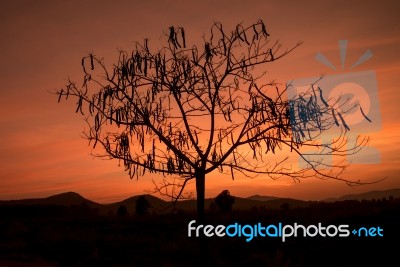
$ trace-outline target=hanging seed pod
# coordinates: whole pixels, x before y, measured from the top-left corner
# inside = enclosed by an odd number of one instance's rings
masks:
[[[144,75],[147,76],[147,69],[148,65],[147,67],[148,62],[147,61],[147,57],[144,57]]]
[[[168,42],[172,43],[172,44],[176,49],[176,43],[175,30],[173,26],[170,26],[169,29],[169,37]]]
[[[153,159],[154,161],[156,156],[155,147],[155,141],[153,138]]]
[[[323,103],[326,107],[329,107],[328,103],[327,103],[323,97],[323,93],[320,87],[318,87],[319,92],[320,96],[320,98]]]
[[[91,70],[94,70],[94,59],[93,54],[90,54],[90,60],[91,66]]]
[[[255,24],[252,25],[254,33],[253,37],[253,41],[254,43],[254,39],[258,40],[259,33],[258,32],[256,29]]]
[[[122,78],[127,77],[128,77],[128,71],[126,67],[124,66],[122,66],[121,69],[121,74]]]
[[[337,118],[336,118],[334,109],[332,109],[332,115],[334,119],[336,126],[340,126],[339,125]]]
[[[198,60],[197,47],[193,47],[192,50],[192,56],[194,64],[198,65],[196,64],[198,64]]]
[[[246,32],[243,28],[244,27],[240,27],[242,28],[242,33],[245,41],[246,43],[246,44],[250,46],[250,44],[247,38],[246,33]]]
[[[244,40],[241,36],[241,34],[239,30],[240,25],[237,25],[236,30],[236,35],[243,43],[244,41]]]
[[[360,105],[360,110],[362,114],[367,121],[372,122],[372,120],[367,117],[363,110],[361,106]]]
[[[120,126],[120,118],[121,120],[120,115],[120,109],[117,109],[116,112],[116,116],[115,120],[118,127]]]
[[[224,39],[221,40],[221,41],[223,45],[223,53],[226,57],[227,53],[227,48],[226,43]]]
[[[135,55],[133,54],[133,50],[131,53],[130,62],[130,72],[133,76],[135,72]]]
[[[266,37],[271,36],[267,33],[265,25],[263,21],[259,20],[260,24],[261,22],[262,32],[264,35]]]
[[[95,117],[95,131],[98,132],[100,128],[99,116],[98,112]]]
[[[157,80],[159,76],[159,74],[160,60],[160,56],[161,55],[157,54],[154,61],[155,65],[156,77]]]
[[[340,118],[342,123],[346,130],[350,130],[350,129],[346,123],[340,112],[338,112],[338,114]]]
[[[85,67],[85,58],[87,57],[83,57],[81,63],[83,70],[85,74],[88,74]]]
[[[63,94],[63,89],[60,89],[62,90],[58,93],[59,95],[58,100],[58,104],[59,103]]]
[[[186,44],[185,35],[184,28],[180,28],[181,35],[183,42],[183,47],[186,48]]]
[[[114,110],[113,112],[113,108],[111,105],[110,110],[109,115],[110,113],[109,118],[109,122],[111,126],[113,122],[113,116]]]
[[[277,115],[274,103],[272,102],[268,102],[268,105],[271,111],[272,116],[275,118],[277,117]]]
[[[212,55],[212,51],[209,43],[207,41],[205,44],[205,50],[206,60],[207,62],[211,59]]]
[[[185,63],[184,61],[181,62],[182,68],[182,72],[184,76],[184,83],[188,82],[187,81],[187,74],[186,70]]]
[[[108,96],[108,93],[105,91],[103,95],[103,99],[102,104],[103,104],[102,109],[103,111],[105,109],[107,96]]]
[[[270,61],[274,61],[275,60],[273,52],[271,48],[269,49]]]
[[[82,105],[82,97],[79,97],[79,99],[77,105],[76,114],[79,110],[83,116]]]

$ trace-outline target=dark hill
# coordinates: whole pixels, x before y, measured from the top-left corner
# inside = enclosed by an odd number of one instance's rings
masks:
[[[278,197],[268,196],[258,195],[255,195],[247,197],[247,199],[255,200],[260,201],[267,201],[271,200],[278,199]]]
[[[331,202],[335,201],[356,200],[360,200],[358,201],[365,200],[380,199],[384,198],[388,199],[391,195],[394,198],[400,198],[400,188],[396,188],[398,189],[380,190],[372,191],[364,193],[356,194],[350,194],[337,198],[332,198],[326,199],[323,201]]]
[[[66,192],[68,193],[63,193],[45,198],[44,201],[50,204],[66,206],[75,205],[79,205],[86,204],[90,206],[94,206],[101,205],[85,198],[79,194],[74,192]]]
[[[43,198],[16,200],[6,200],[0,201],[0,205],[5,206],[9,206],[13,205],[17,206],[36,205],[53,205],[69,207],[72,206],[83,206],[98,209],[102,215],[112,214],[116,214],[119,207],[123,204],[127,209],[129,214],[135,214],[136,201],[141,195],[131,197],[119,202],[108,204],[99,204],[85,198],[79,194],[74,192],[67,192]],[[258,208],[279,209],[283,204],[287,204],[292,208],[309,206],[312,202],[288,198],[280,198],[269,196],[254,195],[247,198],[235,197],[235,201],[233,206],[233,210],[249,210],[254,207]],[[328,199],[323,201],[327,202],[331,201],[362,200],[380,199],[384,198],[389,199],[390,195],[394,198],[400,198],[400,189],[390,189],[392,190],[374,191],[358,194],[346,195],[336,199]],[[149,213],[168,213],[172,207],[171,202],[163,200],[151,195],[144,195],[150,204]],[[187,212],[195,212],[196,208],[196,200],[185,200],[177,202],[176,209]],[[205,209],[209,209],[210,205],[214,200],[214,198],[205,199]]]
[[[63,206],[82,205],[86,205],[93,208],[97,208],[101,205],[83,197],[79,194],[74,192],[67,192],[63,193],[44,198],[26,199],[18,200],[0,201],[0,205],[56,205]]]

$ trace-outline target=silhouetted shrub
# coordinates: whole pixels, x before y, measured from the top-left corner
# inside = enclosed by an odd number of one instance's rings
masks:
[[[120,205],[120,206],[117,211],[117,215],[121,217],[126,216],[128,214],[127,209],[124,205]]]
[[[147,213],[150,206],[148,200],[144,197],[146,196],[140,196],[136,201],[136,211],[135,209],[136,214],[141,215],[143,215]]]
[[[232,210],[232,206],[234,203],[235,199],[232,195],[231,197],[229,190],[224,190],[216,197],[215,201],[215,205],[219,208],[220,211],[225,212],[229,212]]]

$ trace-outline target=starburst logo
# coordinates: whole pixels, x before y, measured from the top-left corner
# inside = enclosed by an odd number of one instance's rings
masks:
[[[345,69],[345,64],[346,60],[347,50],[348,41],[346,40],[339,40],[339,46],[341,63],[342,69]],[[373,57],[372,51],[369,49],[349,68],[351,69],[363,63]],[[336,71],[337,69],[322,53],[318,52],[315,57],[316,60]]]
[[[352,129],[347,133],[348,139],[348,146],[351,147],[356,142],[357,136],[379,131],[381,128],[381,119],[380,115],[376,74],[374,70],[362,71],[353,71],[355,68],[373,57],[373,52],[369,49],[362,54],[361,57],[348,68],[346,68],[346,61],[348,40],[339,40],[339,49],[342,73],[326,75],[321,80],[317,77],[298,79],[290,82],[288,89],[288,95],[289,99],[293,99],[298,96],[303,94],[309,90],[311,84],[322,89],[323,93],[330,105],[346,114],[345,118],[346,124]],[[371,164],[380,162],[380,152],[372,146],[366,146],[355,156],[348,156],[347,161],[358,164]],[[334,127],[321,135],[321,143],[328,143],[340,134],[340,128]],[[336,72],[339,69],[325,56],[319,52],[315,55],[315,59]],[[332,157],[327,157],[323,159],[325,163],[332,163]],[[302,166],[306,163],[298,162]],[[356,106],[360,108],[352,108]]]

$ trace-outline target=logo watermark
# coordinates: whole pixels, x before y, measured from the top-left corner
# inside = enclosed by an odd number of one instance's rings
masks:
[[[363,135],[381,130],[381,119],[379,106],[377,81],[375,71],[373,70],[354,72],[351,70],[369,59],[373,57],[371,50],[367,50],[362,56],[343,73],[325,76],[321,79],[315,77],[293,80],[288,85],[288,95],[289,99],[294,99],[309,91],[312,84],[316,88],[320,88],[321,92],[328,103],[338,109],[345,112],[345,121],[350,130],[346,135],[348,138],[348,147],[353,147],[359,135]],[[374,164],[380,162],[380,154],[378,150],[370,146],[366,146],[355,155],[349,155],[347,160],[353,163],[364,164]],[[337,138],[341,133],[340,127],[333,127],[320,135],[320,139],[323,144],[330,143],[335,137]],[[347,40],[340,40],[339,45],[341,64],[342,71],[346,69]],[[315,58],[318,61],[336,71],[337,69],[324,55],[318,52]],[[323,160],[329,165],[332,161],[331,156],[327,157],[325,156]],[[299,164],[302,166],[306,163],[300,160]],[[355,109],[350,108],[357,105],[359,108]]]
[[[380,226],[374,227],[366,227],[350,228],[350,226],[346,224],[337,225],[323,225],[321,222],[316,225],[304,225],[296,223],[290,224],[285,224],[281,223],[265,225],[261,223],[253,224],[244,224],[234,223],[226,226],[224,225],[195,225],[197,220],[191,220],[188,225],[188,237],[198,237],[202,235],[209,237],[241,237],[245,238],[246,242],[250,242],[255,238],[278,238],[284,243],[288,238],[305,237],[337,237],[344,238],[352,236],[359,237],[374,237],[376,238],[383,237],[383,230]]]

